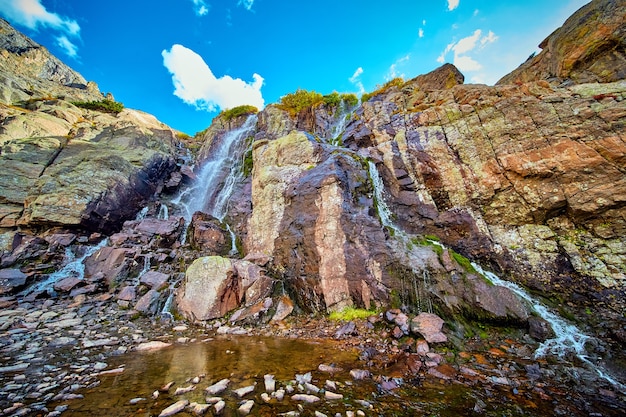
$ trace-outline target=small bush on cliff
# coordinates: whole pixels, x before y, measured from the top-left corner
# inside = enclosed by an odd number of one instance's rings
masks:
[[[229,121],[239,116],[244,115],[256,114],[259,111],[257,107],[250,105],[242,105],[233,108],[225,110],[220,113],[218,117],[222,117],[225,121]]]
[[[353,107],[358,104],[358,100],[357,95],[344,93],[345,94],[340,94],[335,91],[328,95],[323,96],[323,100],[325,104],[331,107],[335,107],[339,106],[342,102],[348,107]]]
[[[302,89],[298,89],[295,93],[290,93],[280,98],[280,103],[276,106],[281,109],[288,111],[291,115],[295,115],[306,108],[311,107],[324,101],[324,97],[320,93],[313,91],[309,91]]]
[[[75,106],[87,109],[116,114],[120,112],[124,109],[124,105],[120,102],[105,99],[100,101],[80,102],[81,101],[72,102]]]
[[[404,85],[404,80],[400,76],[389,81],[382,86],[378,88],[374,91],[370,93],[364,93],[361,98],[361,102],[363,103],[367,101],[371,98],[378,95],[383,93],[389,89],[395,86],[399,88]]]

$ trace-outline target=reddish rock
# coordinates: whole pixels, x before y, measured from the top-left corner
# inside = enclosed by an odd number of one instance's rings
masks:
[[[119,300],[126,301],[132,301],[135,299],[136,295],[136,288],[133,286],[126,286],[121,289],[117,297]]]
[[[275,313],[270,322],[279,322],[283,320],[293,312],[294,306],[293,302],[288,296],[284,295],[279,298],[279,299]]]
[[[428,374],[436,378],[447,380],[455,379],[457,373],[456,369],[450,365],[446,364],[437,366],[428,369]]]
[[[416,353],[420,356],[426,356],[429,352],[430,351],[428,343],[426,340],[418,340],[416,343]]]
[[[441,332],[444,322],[439,316],[429,313],[420,313],[418,316],[411,320],[411,331],[424,337],[428,343],[441,343],[447,341],[447,337]]]
[[[203,251],[205,253],[213,255],[227,255],[232,248],[230,235],[227,230],[222,227],[217,219],[206,213],[201,212],[197,212],[193,214],[188,233],[188,238],[189,242],[193,248]]]
[[[266,276],[262,275],[261,277],[254,281],[254,283],[247,288],[245,292],[245,300],[246,304],[255,303],[271,295],[274,285],[274,280]]]
[[[77,285],[82,282],[84,282],[82,280],[75,277],[67,277],[56,282],[53,286],[54,290],[62,292],[67,292],[71,290]]]
[[[44,238],[51,246],[59,246],[66,247],[73,243],[77,237],[74,233],[54,233],[56,234],[49,235]]]
[[[144,314],[151,315],[156,313],[157,303],[159,298],[159,294],[155,289],[151,289],[138,300],[134,307],[134,309]]]
[[[5,294],[12,292],[16,288],[20,288],[26,283],[27,275],[18,269],[0,269],[0,295]]]
[[[147,218],[142,220],[135,226],[134,230],[139,233],[152,237],[157,237],[161,247],[170,247],[180,236],[184,226],[184,219],[181,217],[171,217],[167,220],[152,218]]]
[[[85,277],[88,278],[94,276],[101,276],[109,286],[127,277],[131,268],[132,260],[126,257],[132,255],[132,251],[127,249],[105,246],[89,257],[85,261]]]
[[[159,291],[164,288],[168,286],[167,282],[169,278],[169,275],[156,271],[148,271],[140,277],[140,283],[145,285],[154,290]]]

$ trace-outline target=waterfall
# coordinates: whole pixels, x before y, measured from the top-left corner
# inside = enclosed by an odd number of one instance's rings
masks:
[[[184,212],[185,220],[189,223],[193,214],[198,211],[205,212],[222,221],[226,215],[228,202],[234,188],[241,181],[243,166],[243,157],[246,150],[246,139],[254,128],[256,124],[257,116],[251,114],[241,127],[229,131],[222,137],[216,147],[211,150],[211,154],[200,170],[193,186],[183,191],[173,203],[180,205]]]
[[[73,276],[82,281],[84,278],[85,269],[84,260],[103,247],[107,245],[109,239],[103,239],[98,245],[87,247],[84,253],[81,257],[77,258],[74,252],[68,247],[65,252],[67,262],[63,268],[49,275],[46,279],[31,286],[22,293],[22,297],[32,293],[45,291],[49,293],[53,291],[53,287],[55,283],[65,278]]]
[[[536,313],[550,324],[556,336],[545,341],[535,350],[535,357],[539,358],[548,354],[552,354],[562,358],[570,351],[574,354],[600,377],[623,391],[626,387],[607,374],[601,367],[588,359],[585,345],[591,338],[576,327],[550,311],[547,307],[536,300],[517,284],[503,280],[493,273],[485,270],[475,263],[471,263],[475,270],[495,285],[505,287],[530,304]],[[396,226],[392,220],[393,216],[384,199],[384,185],[374,163],[368,160],[369,173],[374,189],[374,195],[376,207],[382,225],[391,230],[395,238],[405,243],[410,242],[410,236]],[[447,249],[444,245],[436,241],[429,240],[429,243]],[[424,285],[428,285],[425,280]]]
[[[393,214],[387,205],[384,198],[384,185],[376,167],[372,161],[368,161],[369,175],[373,185],[375,202],[377,210],[382,226],[392,230],[394,234],[404,235],[404,232],[395,226],[392,221]]]
[[[167,205],[166,205],[163,203],[161,203],[159,207],[159,210],[157,215],[157,219],[162,220],[168,220],[169,218],[169,211]]]
[[[341,145],[340,136],[344,131],[347,125],[349,118],[350,113],[352,112],[353,108],[347,108],[344,100],[341,100],[336,112],[338,116],[335,122],[330,129],[330,133],[329,144],[337,146]]]
[[[250,115],[241,127],[227,132],[220,140],[215,147],[211,149],[211,154],[202,166],[195,182],[192,186],[182,191],[172,202],[182,209],[186,224],[185,231],[181,237],[181,242],[185,242],[187,226],[190,224],[193,214],[198,211],[210,214],[221,222],[223,222],[228,210],[228,204],[234,189],[243,181],[243,169],[244,157],[247,150],[247,139],[255,127],[257,119],[257,115]],[[233,239],[235,234],[227,227]]]
[[[372,161],[368,161],[368,172],[373,185],[375,206],[382,226],[389,230],[392,238],[390,242],[392,248],[396,254],[402,257],[403,264],[409,267],[413,274],[408,290],[404,288],[404,276],[402,279],[403,293],[410,291],[414,292],[415,301],[418,311],[433,312],[432,301],[428,293],[427,289],[431,284],[429,275],[427,270],[423,269],[421,265],[415,263],[415,260],[420,258],[412,256],[412,251],[416,249],[412,241],[412,237],[394,224],[392,219],[393,215],[384,198],[384,184],[375,165]],[[421,276],[421,280],[417,277]]]
[[[575,326],[567,322],[559,316],[553,313],[545,306],[535,299],[521,287],[515,283],[503,280],[492,272],[483,270],[478,264],[472,262],[472,266],[480,273],[495,285],[507,288],[513,292],[522,299],[528,302],[539,316],[550,324],[556,336],[547,340],[540,344],[533,355],[537,358],[543,357],[547,354],[551,354],[563,358],[566,354],[570,352],[576,355],[582,362],[586,364],[592,369],[601,377],[613,385],[623,390],[626,389],[623,385],[604,372],[600,367],[589,360],[587,354],[585,347],[586,343],[592,339]]]
[[[147,215],[149,210],[148,206],[144,207],[137,213],[137,214],[135,218],[136,221],[139,221],[145,219]]]

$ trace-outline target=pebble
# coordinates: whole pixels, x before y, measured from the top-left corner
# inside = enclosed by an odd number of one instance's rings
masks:
[[[246,400],[238,409],[238,413],[241,415],[245,416],[249,414],[255,404],[254,400]]]
[[[367,370],[354,369],[350,371],[350,374],[354,380],[361,380],[366,379],[371,377],[371,373]]]
[[[139,344],[135,349],[137,351],[148,351],[162,349],[170,346],[173,344],[159,341],[149,341],[151,342],[147,342]]]
[[[338,400],[343,399],[343,395],[329,391],[325,391],[324,396],[326,400]]]
[[[226,404],[225,403],[223,400],[221,400],[214,404],[215,414],[219,415],[224,409]]]
[[[210,404],[203,404],[193,403],[189,406],[191,406],[192,412],[196,415],[202,415],[206,414],[211,406]]]
[[[252,385],[244,387],[234,390],[232,392],[240,398],[242,398],[247,395],[253,392],[255,388],[255,385]]]
[[[296,394],[291,397],[293,401],[301,401],[307,403],[314,403],[320,401],[320,398],[316,396],[312,395],[304,394]]]
[[[229,379],[223,379],[218,382],[212,385],[205,389],[205,392],[209,395],[216,395],[222,392],[227,388],[230,381]]]
[[[187,405],[189,404],[189,400],[181,400],[169,406],[165,409],[159,414],[159,417],[168,417],[178,413],[184,410]]]
[[[265,374],[267,375],[264,375],[264,383],[266,392],[271,393],[275,391],[275,382],[274,375],[269,374]]]
[[[196,386],[194,385],[190,385],[186,387],[181,387],[177,388],[174,394],[175,395],[177,396],[180,395],[190,392],[196,389]]]

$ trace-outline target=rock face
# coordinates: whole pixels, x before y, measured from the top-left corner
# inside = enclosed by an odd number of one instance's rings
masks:
[[[104,97],[99,91],[95,83],[86,81],[82,76],[53,56],[43,47],[17,31],[8,22],[0,18],[0,54],[2,58],[0,62],[0,102],[9,103],[28,99],[33,97],[63,96],[76,100],[86,101],[103,99]]]
[[[517,69],[500,80],[497,84],[509,84],[543,80],[553,80],[559,82],[568,80],[578,83],[603,82],[612,82],[626,78],[626,30],[624,23],[626,12],[626,5],[623,1],[605,0],[593,0],[570,17],[566,22],[539,45],[542,50],[540,54],[531,58]]]
[[[0,79],[4,80],[0,94],[0,117],[3,121],[0,127],[0,159],[3,169],[0,175],[0,227],[57,225],[109,232],[120,228],[123,221],[131,218],[160,187],[175,167],[173,151],[177,141],[175,132],[150,115],[134,110],[124,110],[117,115],[79,108],[71,101],[100,100],[104,98],[95,85],[90,85],[78,74],[60,62],[43,48],[17,32],[2,20],[0,24]]]

